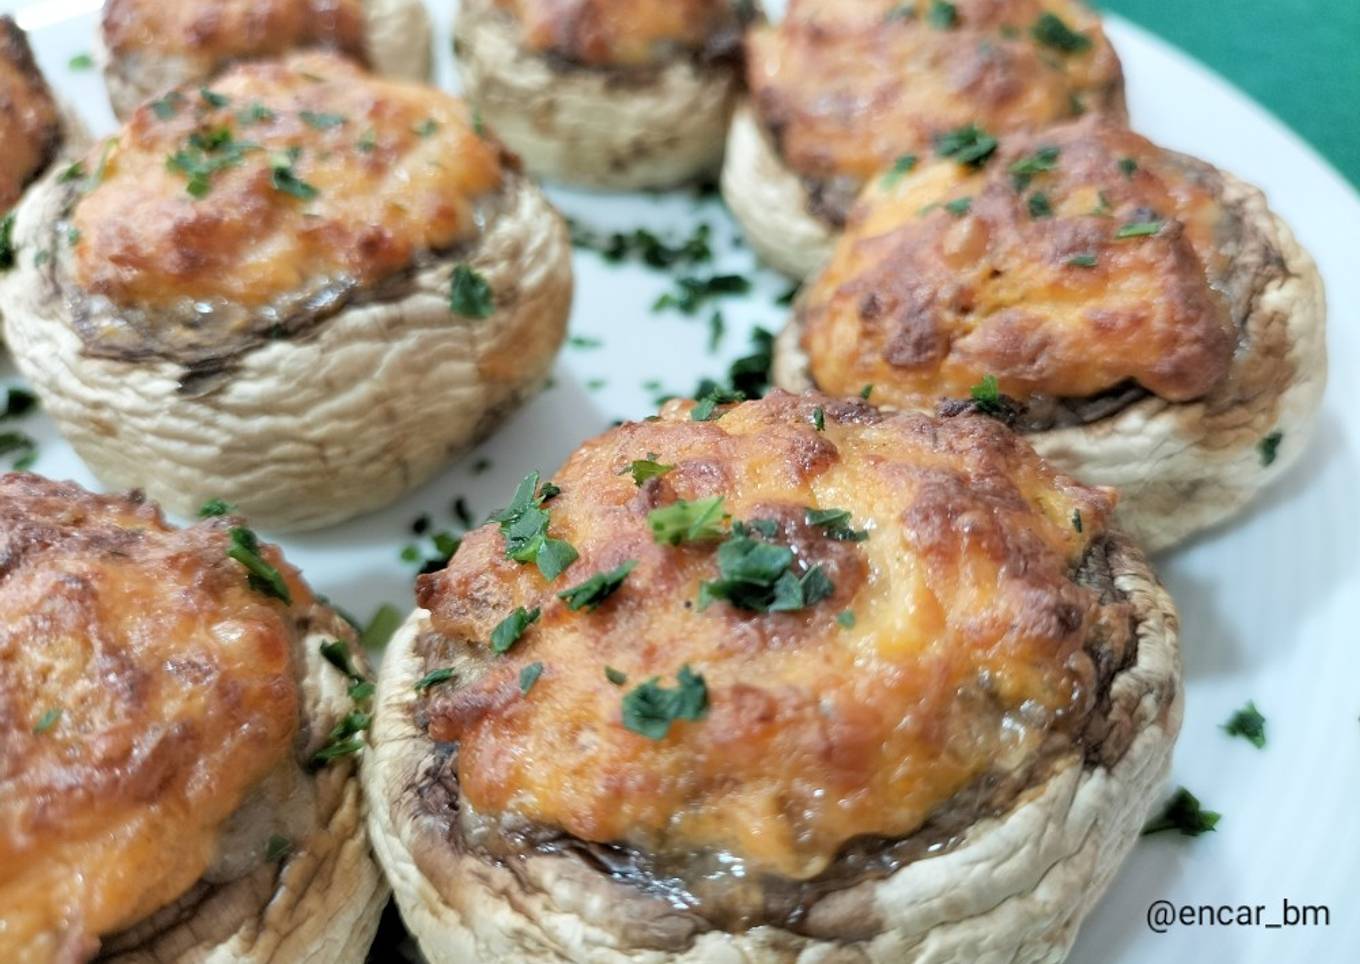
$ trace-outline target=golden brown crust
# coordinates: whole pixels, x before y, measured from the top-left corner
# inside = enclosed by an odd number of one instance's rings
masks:
[[[936,136],[973,122],[994,133],[1040,127],[1088,110],[1124,120],[1122,71],[1094,13],[1077,0],[963,0],[953,5],[957,18],[940,20],[927,0],[903,4],[894,0],[794,0],[780,25],[754,28],[747,36],[747,80],[761,124],[772,134],[783,162],[807,181],[815,212],[833,223],[839,223],[860,185],[903,154],[928,154]],[[1033,29],[1042,15],[1056,16],[1087,45],[1077,50],[1062,50],[1035,40]]]
[[[146,54],[179,56],[191,62],[203,77],[236,60],[272,58],[298,48],[313,47],[335,50],[363,63],[365,57],[364,14],[362,0],[178,0],[168,4],[160,0],[109,0],[104,4],[101,27],[104,44],[115,58]]]
[[[19,198],[24,188],[46,168],[56,154],[62,140],[62,124],[56,103],[34,59],[25,34],[8,15],[0,18],[0,141],[5,147],[0,153],[0,213],[8,211]]]
[[[522,45],[529,50],[557,57],[568,63],[593,67],[633,68],[651,66],[680,52],[720,55],[736,46],[741,25],[736,5],[728,0],[496,0],[497,6],[511,14],[519,24]]]
[[[849,395],[873,383],[876,401],[900,407],[931,408],[941,397],[961,398],[987,375],[995,376],[1002,392],[1026,403],[1094,397],[1132,384],[1173,402],[1202,398],[1227,376],[1237,338],[1233,304],[1225,290],[1230,267],[1228,239],[1241,229],[1222,203],[1223,181],[1213,167],[1159,149],[1135,133],[1095,117],[1035,133],[1011,136],[981,168],[940,159],[908,174],[879,177],[859,201],[831,261],[800,298],[797,313],[812,377],[823,391]]]
[[[730,410],[717,421],[693,421],[690,404],[668,406],[659,420],[628,424],[582,447],[552,479],[563,491],[547,503],[550,537],[571,542],[581,557],[554,582],[506,557],[503,535],[492,525],[471,534],[447,570],[422,580],[417,593],[437,632],[421,650],[430,670],[459,659],[459,680],[437,688],[422,711],[432,740],[458,743],[456,783],[466,809],[504,827],[524,821],[584,840],[637,847],[661,860],[725,853],[753,870],[799,881],[822,872],[848,840],[909,835],[950,799],[982,781],[1025,778],[1048,756],[1054,734],[1073,734],[1095,707],[1094,659],[1119,661],[1130,630],[1127,608],[1076,578],[1080,562],[1101,535],[1114,498],[1050,472],[1019,439],[989,420],[883,414],[862,403],[778,394]],[[791,612],[755,612],[721,601],[696,606],[702,581],[718,579],[713,541],[661,546],[647,529],[652,509],[717,496],[735,520],[774,520],[763,541],[793,549],[795,577],[819,567],[830,583],[828,596]],[[667,687],[687,663],[705,677],[710,710],[701,722],[676,722],[662,740],[648,739],[621,724],[621,697],[648,678],[663,677]],[[630,560],[637,563],[620,588],[594,612],[570,612],[556,593]],[[492,631],[518,607],[542,612],[508,656],[492,656],[486,647]],[[865,541],[832,538],[806,511],[845,508]],[[651,454],[674,469],[638,487],[622,469]],[[543,674],[528,694],[521,693],[519,673],[538,662]],[[607,665],[628,675],[623,689],[605,679]],[[1098,637],[1104,655],[1094,658],[1085,647]]]
[[[188,86],[139,109],[116,137],[92,151],[86,167],[97,174],[89,185],[73,186],[74,278],[83,307],[76,311],[79,332],[93,353],[119,356],[153,353],[188,361],[230,348],[244,337],[287,333],[299,327],[294,320],[333,311],[358,291],[399,275],[427,256],[472,241],[504,181],[503,156],[498,145],[478,135],[464,103],[430,88],[377,78],[330,54],[306,53],[278,62],[242,65],[219,77],[206,93]]]
[[[289,798],[302,703],[294,654],[300,638],[296,616],[312,605],[307,588],[271,547],[260,546],[260,555],[285,575],[295,609],[251,586],[246,568],[229,557],[228,522],[216,519],[182,531],[166,525],[158,510],[134,496],[95,496],[73,486],[23,474],[0,477],[0,663],[0,726],[8,735],[0,744],[0,947],[86,952],[100,936],[130,926],[178,897],[212,869],[229,877],[263,860],[257,828],[242,829],[239,844],[252,852],[233,855],[228,820],[254,794],[286,793]]]

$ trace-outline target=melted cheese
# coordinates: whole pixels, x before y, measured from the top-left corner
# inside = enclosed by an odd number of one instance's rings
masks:
[[[1077,0],[958,0],[956,24],[947,28],[931,24],[930,0],[902,3],[897,0],[793,0],[781,24],[755,28],[747,35],[748,81],[757,110],[778,141],[783,161],[800,174],[817,179],[845,178],[858,185],[902,154],[929,152],[934,136],[972,122],[996,132],[1041,126],[1087,109],[1123,115],[1121,69],[1094,13]],[[1043,13],[1052,13],[1091,42],[1086,50],[1065,53],[1037,43],[1030,30]]]
[[[78,232],[75,275],[81,288],[123,307],[171,309],[215,301],[256,308],[330,278],[352,285],[372,284],[407,268],[419,255],[467,241],[479,232],[477,202],[502,184],[500,149],[475,133],[468,110],[460,100],[430,88],[375,78],[336,56],[314,53],[295,55],[282,62],[239,66],[216,79],[206,94],[193,87],[140,108],[119,134],[87,158],[88,169],[101,172],[96,185],[79,200],[70,219]],[[174,159],[216,166],[201,197],[189,193],[190,178]],[[279,170],[316,192],[309,200],[281,188]]]
[[[1091,706],[1087,641],[1127,637],[1128,610],[1071,581],[1071,569],[1106,525],[1114,496],[1054,474],[1016,437],[988,419],[937,420],[911,414],[883,415],[866,404],[776,393],[707,422],[691,421],[689,403],[669,405],[659,420],[624,425],[581,447],[552,478],[563,491],[548,504],[551,535],[574,544],[582,557],[550,585],[532,567],[505,559],[503,538],[494,524],[471,533],[445,572],[423,580],[418,593],[442,637],[484,648],[493,628],[517,606],[542,608],[541,618],[477,681],[433,690],[427,707],[432,739],[459,741],[459,791],[478,812],[528,819],[591,841],[629,843],[656,854],[726,852],[751,869],[807,879],[825,868],[843,844],[862,834],[905,835],[987,773],[1024,771],[1053,731],[1077,725]],[[646,513],[657,506],[718,495],[735,520],[776,519],[802,570],[819,563],[835,588],[831,597],[796,613],[752,613],[718,601],[701,613],[695,603],[701,581],[717,578],[714,543],[658,546],[649,532]],[[666,738],[655,742],[621,725],[621,699],[630,689],[657,675],[668,688],[686,664],[705,677],[710,708],[705,720],[675,722]],[[570,612],[554,594],[631,558],[638,564],[619,590],[594,612]],[[838,541],[804,520],[807,507],[848,509],[867,541]],[[622,469],[644,456],[676,467],[639,489]],[[543,663],[543,676],[526,696],[518,691],[518,673],[531,662]],[[606,665],[628,674],[623,688],[606,681]],[[811,425],[815,406],[824,408],[825,432]],[[844,610],[855,613],[853,628],[837,623]]]
[[[499,6],[511,13],[521,25],[523,45],[530,50],[556,54],[573,63],[589,66],[637,67],[651,65],[681,50],[703,49],[720,29],[737,30],[737,20],[731,0],[496,0]]]
[[[1220,249],[1224,212],[1216,199],[1218,181],[1211,170],[1160,150],[1136,134],[1092,118],[1035,135],[1016,135],[980,170],[939,159],[903,177],[882,176],[864,193],[827,267],[808,287],[797,306],[813,379],[824,392],[852,394],[871,382],[880,404],[932,408],[941,397],[963,397],[988,374],[997,377],[1002,392],[1017,397],[1086,398],[1131,380],[1170,401],[1190,401],[1208,392],[1227,372],[1236,339],[1226,300],[1213,286],[1226,268]],[[1052,170],[1035,173],[1020,188],[1010,167],[1056,148]],[[1154,236],[1117,237],[1128,224],[1162,224]],[[960,216],[944,206],[967,201],[969,209]]]
[[[0,739],[0,959],[13,962],[82,959],[98,949],[97,937],[130,926],[186,892],[216,860],[219,828],[256,783],[293,752],[300,700],[292,662],[297,631],[287,609],[250,588],[243,567],[228,559],[226,526],[209,522],[184,531],[167,527],[153,508],[118,497],[93,497],[70,485],[13,474],[0,480],[0,555],[7,561],[0,579]],[[288,572],[295,601],[306,602],[306,588]],[[50,710],[61,714],[43,733],[39,724]],[[265,548],[264,557],[279,566],[277,550]]]
[[[18,200],[25,186],[43,171],[56,151],[61,135],[60,123],[54,100],[34,61],[24,34],[9,16],[0,19],[0,141],[5,145],[0,154],[0,213],[8,211]]]
[[[364,57],[365,18],[362,0],[172,0],[107,0],[103,7],[102,26],[104,42],[114,57],[172,56],[195,65],[197,74],[208,75],[220,66],[236,60],[275,57],[304,46],[335,49],[362,61]]]

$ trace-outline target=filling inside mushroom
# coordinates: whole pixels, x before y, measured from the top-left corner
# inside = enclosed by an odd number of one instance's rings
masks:
[[[553,478],[551,498],[518,499],[522,510],[470,535],[445,572],[423,578],[418,591],[433,627],[417,644],[427,671],[416,716],[433,745],[418,794],[454,848],[526,873],[535,855],[568,854],[707,926],[736,930],[768,922],[816,933],[853,926],[818,905],[837,893],[949,847],[979,817],[1003,811],[1059,764],[1080,762],[1102,742],[1102,710],[1111,678],[1134,654],[1132,611],[1109,575],[1111,495],[1057,476],[993,420],[882,413],[861,403],[778,393],[701,422],[683,405],[588,443]],[[577,557],[550,580],[518,541],[525,518],[545,541],[565,542]],[[581,586],[599,590],[615,586],[575,612]]]
[[[1013,401],[1017,427],[1030,431],[1103,419],[1149,394],[1180,404],[1205,397],[1226,379],[1269,254],[1235,206],[1224,203],[1224,180],[1212,166],[1156,147],[1125,128],[1090,118],[1040,132],[995,140],[978,128],[964,130],[943,150],[907,170],[889,169],[865,190],[826,268],[806,287],[794,311],[811,378],[822,391],[851,394],[870,384],[879,404],[930,409],[942,399],[962,400],[993,414]]]
[[[781,24],[753,28],[747,39],[747,78],[756,112],[784,164],[805,180],[812,213],[839,228],[862,184],[906,154],[928,155],[938,137],[973,122],[995,133],[1036,128],[1090,111],[1124,119],[1122,76],[1117,57],[1104,36],[1096,14],[1076,0],[962,0],[953,4],[928,0],[792,0]]]

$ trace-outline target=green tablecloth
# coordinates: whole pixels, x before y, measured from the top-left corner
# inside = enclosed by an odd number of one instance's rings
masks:
[[[1353,183],[1360,186],[1360,0],[1097,0],[1098,6],[1126,17],[1211,67],[1277,115],[1319,151]]]

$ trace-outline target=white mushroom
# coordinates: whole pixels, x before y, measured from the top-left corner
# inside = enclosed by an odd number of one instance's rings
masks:
[[[457,62],[466,95],[496,134],[521,156],[532,175],[585,187],[615,190],[668,187],[717,172],[722,159],[724,136],[740,82],[737,70],[728,62],[705,63],[692,53],[675,53],[652,65],[640,67],[582,66],[524,48],[515,19],[493,0],[467,0],[460,4],[454,31]]]

